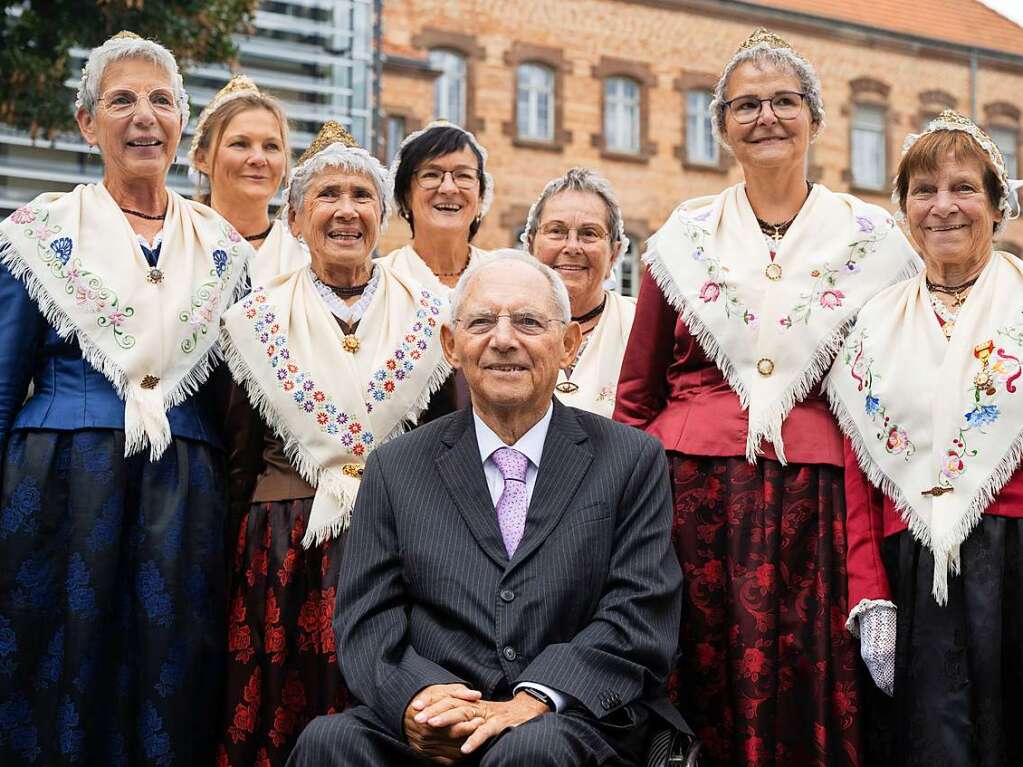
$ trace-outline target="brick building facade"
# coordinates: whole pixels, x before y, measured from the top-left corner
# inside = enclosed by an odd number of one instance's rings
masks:
[[[680,200],[714,192],[741,179],[741,169],[712,143],[705,114],[710,89],[735,49],[756,26],[766,26],[780,34],[816,66],[823,84],[827,124],[810,151],[810,177],[837,191],[849,191],[889,208],[888,189],[904,136],[946,107],[959,109],[993,131],[1011,167],[1016,167],[1023,96],[1023,40],[1023,29],[973,0],[756,0],[514,0],[383,0],[379,147],[388,157],[401,136],[439,115],[472,129],[491,155],[489,168],[496,180],[496,200],[476,240],[483,248],[513,245],[529,206],[547,181],[574,165],[592,166],[609,177],[622,201],[628,234],[638,243],[656,229]],[[381,244],[382,253],[408,240],[407,226],[396,219]],[[1023,222],[1011,223],[1002,244],[1018,253],[1023,244]],[[634,247],[621,279],[627,293],[637,284],[638,264]]]

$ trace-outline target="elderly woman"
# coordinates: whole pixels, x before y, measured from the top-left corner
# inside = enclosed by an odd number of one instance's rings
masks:
[[[668,451],[674,488],[676,548],[686,574],[684,622],[681,628],[680,704],[716,764],[833,766],[856,763],[859,740],[855,647],[835,616],[846,609],[842,436],[820,393],[819,382],[857,309],[876,292],[917,267],[918,259],[886,211],[806,180],[807,147],[824,122],[819,80],[810,64],[778,37],[760,29],[740,47],[717,85],[711,112],[720,140],[737,158],[746,180],[716,196],[684,202],[649,242],[634,327],[622,366],[615,417],[659,437]]]
[[[548,184],[530,209],[522,239],[533,255],[560,275],[569,291],[572,319],[581,325],[584,341],[573,366],[561,372],[555,395],[564,403],[610,417],[614,408],[616,387],[625,350],[635,313],[635,300],[607,290],[604,286],[616,261],[628,247],[621,210],[608,181],[586,168],[574,168]]]
[[[173,55],[160,44],[123,32],[90,52],[78,93],[77,120],[86,143],[99,148],[104,165],[103,182],[37,198],[0,224],[0,449],[3,453],[0,523],[0,761],[5,764],[97,764],[188,765],[207,763],[213,758],[226,607],[222,582],[225,472],[216,411],[205,382],[219,354],[217,339],[221,311],[230,304],[252,248],[219,215],[168,190],[164,183],[188,115],[188,100]]]
[[[223,342],[233,377],[247,392],[253,416],[263,422],[267,435],[261,463],[251,469],[251,502],[242,524],[236,554],[229,636],[228,720],[222,743],[223,765],[284,764],[303,726],[316,715],[339,711],[348,701],[337,664],[332,619],[340,558],[340,533],[347,527],[366,457],[376,446],[413,425],[432,392],[451,372],[439,345],[439,326],[446,314],[444,301],[371,258],[388,211],[386,171],[336,123],[328,123],[296,168],[287,194],[290,231],[308,246],[311,266],[272,278],[224,316]]]
[[[910,136],[897,172],[894,196],[925,262],[926,273],[881,292],[863,308],[828,379],[828,392],[852,444],[846,450],[849,560],[849,629],[859,634],[863,656],[877,685],[895,697],[897,753],[901,764],[1007,765],[1023,763],[1023,737],[1011,701],[1023,687],[1023,525],[1023,473],[1020,469],[1023,414],[1023,266],[1014,256],[992,250],[992,239],[1010,213],[1010,190],[1002,157],[993,141],[968,119],[947,110],[919,136]]]
[[[304,266],[309,262],[308,252],[291,236],[283,218],[270,223],[269,204],[280,189],[290,163],[287,120],[280,103],[271,96],[261,92],[253,81],[244,75],[237,75],[212,99],[200,115],[189,153],[191,176],[198,181],[198,198],[226,218],[259,251],[248,267],[251,283],[261,285],[278,274]]]

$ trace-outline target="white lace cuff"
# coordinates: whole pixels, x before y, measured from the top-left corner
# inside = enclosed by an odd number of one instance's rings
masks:
[[[897,608],[895,604],[888,600],[874,600],[864,599],[859,602],[850,612],[846,622],[846,629],[856,637],[860,636],[858,621],[859,617],[864,613],[876,607],[887,607],[896,610]]]

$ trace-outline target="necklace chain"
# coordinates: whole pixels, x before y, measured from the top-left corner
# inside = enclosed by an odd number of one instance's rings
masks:
[[[135,210],[126,208],[119,206],[121,211],[126,214],[135,216],[146,220],[159,221],[165,220],[167,211],[166,209],[161,213],[157,215],[151,215]]]
[[[605,294],[601,303],[592,309],[579,316],[572,316],[571,319],[576,322],[581,323],[587,322],[601,315],[606,306],[607,300],[607,295]]]

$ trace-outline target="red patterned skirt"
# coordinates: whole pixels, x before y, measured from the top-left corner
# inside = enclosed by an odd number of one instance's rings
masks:
[[[217,767],[283,767],[301,731],[313,717],[343,711],[348,700],[337,662],[332,622],[342,542],[341,537],[306,551],[301,545],[312,505],[312,498],[251,505],[241,523],[233,568],[228,643],[226,720],[219,747]]]
[[[712,765],[831,767],[862,764],[856,642],[844,628],[847,609],[845,513],[842,469],[826,465],[787,465],[762,459],[752,466],[742,458],[696,457],[669,452],[674,498],[673,540],[685,577],[685,595],[680,636],[680,660],[677,683],[679,708],[700,737]]]

